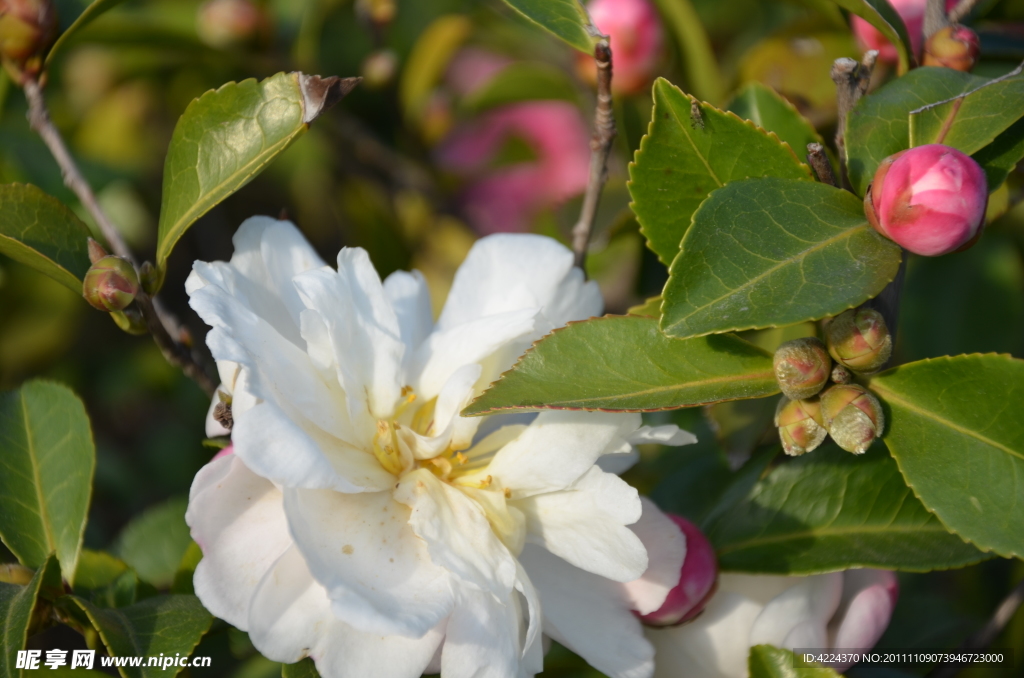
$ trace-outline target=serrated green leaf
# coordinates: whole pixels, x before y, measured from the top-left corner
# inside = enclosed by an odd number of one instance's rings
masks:
[[[878,29],[889,42],[896,47],[898,55],[898,74],[903,75],[911,68],[916,65],[916,61],[906,26],[898,12],[885,0],[835,0],[838,5],[859,16]]]
[[[628,315],[652,317],[656,318],[660,317],[660,310],[662,303],[662,297],[659,295],[650,298],[641,304],[631,307],[627,311]]]
[[[116,609],[100,608],[81,598],[74,596],[67,596],[59,601],[74,614],[83,614],[98,634],[111,657],[128,657],[189,656],[211,625],[213,618],[194,595],[169,595],[150,598],[136,604]],[[182,667],[169,667],[165,670],[158,666],[119,667],[118,671],[123,678],[152,678],[173,676],[182,671]]]
[[[709,37],[700,16],[690,0],[655,0],[665,24],[674,34],[676,43],[683,57],[683,66],[686,79],[693,91],[694,95],[706,101],[718,104],[724,99],[726,78],[722,74]]]
[[[0,394],[0,535],[7,546],[26,567],[37,568],[42,566],[49,554],[55,552],[65,579],[73,581],[87,517],[95,465],[95,450],[89,420],[82,402],[65,386],[50,382],[36,380],[25,383],[19,390]]]
[[[686,341],[672,340],[659,332],[656,319],[634,316],[620,316],[594,319],[573,323],[548,335],[527,352],[510,371],[466,408],[464,415],[478,415],[510,410],[593,409],[612,411],[647,411],[681,408],[734,399],[760,397],[778,393],[770,355],[734,336],[725,335]]]
[[[18,678],[22,672],[16,666],[17,652],[25,647],[32,619],[40,593],[45,589],[60,589],[60,571],[55,557],[50,555],[25,587],[0,582],[0,650],[0,678]]]
[[[486,83],[463,98],[460,105],[469,113],[476,114],[501,106],[523,101],[560,100],[578,104],[580,100],[574,84],[564,71],[547,64],[534,62],[518,62],[505,67]]]
[[[141,579],[159,588],[163,588],[171,585],[184,555],[191,542],[189,530],[184,518],[188,502],[186,497],[172,499],[148,509],[129,523],[119,536],[114,550],[120,558],[137,572]]]
[[[88,254],[87,239],[91,236],[88,227],[64,204],[32,185],[9,184],[0,186],[0,252],[53,278],[78,294],[82,294],[82,281],[91,264]]]
[[[845,138],[848,155],[848,167],[851,183],[859,195],[863,196],[882,160],[910,147],[910,113],[926,105],[946,100],[976,88],[988,80],[983,78],[951,69],[936,67],[921,67],[885,85],[875,92],[862,98],[848,116]]]
[[[584,53],[592,54],[600,33],[593,25],[588,14],[579,0],[505,0],[506,4],[533,23],[539,26]]]
[[[684,338],[731,331],[789,325],[834,315],[876,296],[894,277],[902,260],[900,247],[879,235],[866,221],[861,201],[850,193],[821,183],[788,179],[768,178],[733,182],[715,192],[700,206],[682,243],[682,250],[670,266],[670,277],[664,289],[661,326],[667,335]]]
[[[1009,174],[1024,157],[1024,117],[1005,130],[989,145],[976,152],[972,156],[985,171],[989,190],[991,192],[999,188],[1006,180]]]
[[[985,560],[988,556],[953,534],[916,499],[882,445],[875,445],[864,456],[849,455],[830,441],[817,450],[777,467],[755,486],[748,496],[721,516],[707,535],[718,552],[720,567],[726,571],[780,574],[814,574],[856,567],[870,567],[917,572],[958,567]]]
[[[726,107],[729,111],[767,131],[775,133],[781,141],[787,143],[798,157],[805,157],[808,143],[825,143],[814,127],[791,103],[781,96],[774,89],[754,80],[741,88]]]
[[[1024,557],[1024,431],[1019,414],[1024,413],[1024,362],[1005,355],[986,354],[938,358],[902,365],[872,378],[869,386],[881,398],[887,410],[888,428],[883,437],[908,483],[927,508],[935,513],[947,527],[979,547],[1005,556]]]
[[[939,143],[956,148],[967,154],[973,154],[990,144],[1004,131],[1024,116],[1024,109],[1021,104],[1024,99],[1024,69],[1018,68],[1007,76],[989,81],[966,92],[942,102],[930,104],[912,112],[910,116],[909,131],[911,147]]]
[[[46,57],[46,64],[50,64],[55,55],[60,52],[71,39],[78,34],[80,30],[104,13],[125,1],[123,0],[94,0],[89,6],[85,8],[71,26],[61,34],[50,50]]]
[[[83,549],[80,554],[77,568],[73,585],[75,589],[98,589],[110,584],[128,569],[127,563],[108,553]]]
[[[631,205],[651,250],[667,265],[674,259],[694,213],[711,192],[731,182],[752,177],[774,176],[795,179],[811,179],[810,169],[801,162],[791,149],[777,138],[735,115],[699,102],[700,120],[691,117],[691,103],[697,101],[662,78],[653,85],[654,106],[650,126],[630,167],[629,189],[633,201]]]
[[[797,659],[793,653],[788,650],[775,647],[770,645],[763,644],[753,646],[748,657],[748,667],[751,678],[843,678],[834,669],[818,666],[797,668]]]
[[[193,223],[217,204],[249,182],[308,128],[306,111],[297,73],[280,73],[260,82],[252,79],[225,85],[198,98],[190,104],[176,125],[165,160],[162,199],[158,232],[157,263],[162,270],[176,243]]]
[[[286,664],[282,666],[281,674],[283,678],[321,678],[312,659],[308,658],[293,664]]]

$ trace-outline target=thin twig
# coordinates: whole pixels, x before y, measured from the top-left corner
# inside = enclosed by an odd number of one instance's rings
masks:
[[[839,186],[829,159],[822,144],[818,143],[812,143],[807,145],[807,149],[808,153],[807,158],[808,162],[815,172],[819,182],[828,184],[835,187]]]
[[[860,63],[850,58],[840,58],[835,61],[831,70],[831,76],[837,87],[838,123],[835,141],[840,158],[840,172],[843,185],[849,188],[845,139],[845,129],[848,116],[856,103],[867,91],[878,54],[877,50],[868,50]]]
[[[30,78],[23,85],[29,107],[28,117],[31,128],[38,133],[59,165],[65,183],[76,195],[93,218],[114,253],[130,262],[138,269],[139,264],[118,230],[100,206],[89,184],[82,175],[58,131],[51,121],[39,82]],[[206,373],[188,347],[178,340],[184,332],[171,317],[158,307],[157,302],[140,289],[135,300],[156,343],[169,363],[178,367],[191,378],[210,396],[214,393],[216,385]]]
[[[951,23],[959,23],[968,16],[977,4],[979,4],[980,0],[962,0],[948,13],[948,18]]]
[[[607,179],[607,165],[616,133],[611,91],[612,73],[612,53],[607,41],[603,40],[595,48],[595,58],[597,69],[597,102],[595,110],[594,129],[593,136],[590,143],[591,153],[588,182],[579,219],[572,231],[572,241],[575,258],[575,265],[584,269],[588,245],[596,217],[598,205],[603,187]]]
[[[990,646],[1000,634],[1012,618],[1024,601],[1024,580],[1021,580],[997,608],[987,623],[978,631],[971,636],[958,648],[959,652],[971,653],[982,650]],[[967,667],[971,663],[947,663],[935,667],[931,672],[927,674],[926,678],[951,678]]]
[[[927,0],[924,16],[923,25],[923,37],[926,40],[940,30],[950,25],[950,21],[947,17],[945,10],[946,0]]]

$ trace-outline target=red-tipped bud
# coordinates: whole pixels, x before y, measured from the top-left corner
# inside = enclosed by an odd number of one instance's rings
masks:
[[[117,256],[107,256],[94,263],[85,276],[83,286],[83,297],[96,309],[110,312],[121,311],[130,305],[139,291],[139,282],[134,268],[131,263]]]
[[[945,67],[960,71],[967,72],[972,69],[980,53],[980,40],[977,34],[969,28],[957,25],[952,25],[941,29],[931,36],[925,44],[924,50],[923,65]]]
[[[852,382],[852,376],[850,371],[840,364],[836,364],[833,368],[831,376],[831,380],[836,384],[846,384]]]
[[[57,29],[57,13],[51,0],[0,0],[0,55],[7,70],[17,82],[23,83],[25,76],[35,76],[41,71],[45,52],[55,38]]]
[[[613,59],[613,72],[612,87],[615,92],[627,94],[645,90],[653,79],[662,52],[663,36],[658,13],[649,0],[594,0],[587,5],[591,18],[600,31],[609,36]],[[596,82],[596,71],[593,58],[587,55],[579,55],[578,71],[585,80],[592,83]]]
[[[890,0],[890,4],[904,21],[914,54],[919,55],[921,51],[923,32],[924,17],[927,0]],[[891,63],[896,63],[898,59],[897,49],[887,40],[879,30],[860,17],[854,16],[851,23],[854,35],[865,50],[879,50],[879,60]],[[952,9],[958,0],[946,0],[946,11]]]
[[[891,156],[882,162],[865,197],[865,210],[868,220],[877,231],[913,253],[926,256],[936,256],[967,248],[979,237],[984,224],[988,198],[986,175],[976,161],[958,150],[938,143],[909,149]]]
[[[817,398],[806,400],[793,400],[783,397],[777,407],[774,422],[778,428],[781,442],[786,455],[798,456],[814,450],[824,441],[827,435],[821,411],[820,402]]]
[[[714,592],[717,583],[718,567],[713,547],[701,531],[691,522],[677,515],[667,514],[686,536],[686,554],[681,571],[679,584],[669,592],[662,606],[654,612],[640,616],[641,621],[652,626],[669,626],[683,623],[691,620],[701,613]]]
[[[255,41],[263,37],[269,32],[270,26],[268,17],[260,6],[251,0],[209,0],[199,10],[197,18],[197,31],[201,40],[210,46],[221,49],[244,45]]]
[[[818,394],[828,381],[831,369],[831,361],[823,343],[815,337],[808,337],[785,342],[776,351],[774,357],[774,371],[781,390],[790,400],[801,400]]]
[[[863,454],[875,439],[884,433],[884,414],[877,398],[864,388],[855,384],[832,386],[821,395],[821,410],[825,426],[835,442],[844,450],[857,454]]]
[[[855,372],[867,374],[872,373],[883,367],[889,360],[892,350],[892,339],[883,317],[878,311],[863,307],[849,310],[836,317],[824,327],[824,331],[829,352],[836,362]],[[845,383],[834,379],[838,383]]]

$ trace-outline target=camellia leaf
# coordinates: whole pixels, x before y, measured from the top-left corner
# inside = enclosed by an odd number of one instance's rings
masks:
[[[813,143],[824,143],[822,138],[811,123],[799,113],[792,104],[770,87],[755,81],[748,83],[739,90],[727,106],[729,111],[767,131],[775,133],[779,139],[788,144],[798,157],[805,157],[807,145]]]
[[[682,243],[682,249],[672,264],[663,296],[661,327],[670,336],[684,338],[722,332],[787,325],[834,315],[876,296],[894,277],[902,260],[899,246],[878,234],[865,219],[862,202],[851,193],[820,183],[788,179],[767,178],[733,182],[713,193],[698,209]]]
[[[650,127],[630,168],[629,188],[633,202],[631,206],[651,249],[667,266],[675,257],[695,211],[711,192],[733,181],[754,177],[774,176],[795,179],[811,179],[810,171],[790,148],[775,136],[736,116],[699,102],[665,80],[660,78],[653,87],[654,105]]]
[[[902,75],[915,65],[916,61],[912,48],[912,44],[905,24],[899,14],[887,0],[835,0],[838,5],[859,16],[878,29],[889,42],[896,47],[898,55],[898,73]]]
[[[286,664],[282,666],[281,678],[321,678],[312,659],[306,658],[299,662],[292,664]]]
[[[91,264],[88,254],[87,241],[91,234],[87,226],[64,204],[32,185],[9,184],[0,186],[0,252],[53,278],[78,294],[82,294],[82,281]]]
[[[727,571],[803,575],[835,571],[857,566],[919,572],[960,567],[989,557],[951,532],[917,500],[882,445],[874,445],[864,456],[850,455],[830,441],[816,450],[777,467],[753,487],[749,495],[722,515],[713,525],[707,535],[717,551],[721,568]]]
[[[25,647],[32,618],[40,593],[46,589],[57,591],[61,586],[60,570],[55,557],[50,555],[36,572],[29,583],[24,586],[0,582],[0,646],[0,678],[19,678],[22,671],[16,667],[17,652]]]
[[[110,656],[115,657],[188,657],[211,625],[213,618],[194,595],[168,595],[149,598],[133,605],[115,609],[100,608],[79,597],[67,595],[59,602],[78,618],[84,616],[99,635]],[[138,667],[126,666],[118,667],[119,674],[125,678],[152,678],[177,675],[183,667],[142,666]]]
[[[546,336],[527,352],[514,367],[463,412],[470,416],[510,410],[579,409],[611,411],[648,411],[680,408],[733,399],[760,397],[778,393],[770,354],[730,334],[687,341],[672,340],[659,332],[656,319],[633,316],[617,316],[575,322]]]
[[[83,549],[80,554],[77,568],[73,585],[75,589],[98,589],[109,585],[128,569],[128,564],[108,553]]]
[[[189,530],[184,518],[188,501],[183,497],[169,500],[149,509],[131,521],[118,538],[115,552],[138,573],[140,579],[159,588],[170,586],[174,578],[183,557],[191,542]]]
[[[628,309],[628,315],[643,316],[656,318],[660,317],[660,310],[662,303],[662,297],[660,295],[649,298],[644,302]]]
[[[121,4],[125,0],[94,0],[90,5],[86,7],[70,27],[61,34],[45,58],[48,65],[57,53],[61,51],[65,45],[87,25],[104,13]]]
[[[587,54],[592,54],[597,40],[602,36],[594,25],[580,0],[505,0],[506,4],[533,23],[543,28],[575,48]]]
[[[280,73],[262,81],[248,80],[237,83],[229,83],[194,100],[176,124],[165,161],[162,200],[158,232],[157,263],[162,271],[174,246],[188,228],[202,215],[257,176],[267,165],[301,135],[322,112],[342,98],[358,83],[358,79],[321,78],[300,73]]]
[[[910,116],[909,130],[911,147],[939,143],[956,148],[967,154],[973,154],[993,142],[998,135],[1024,116],[1024,68],[1020,67],[1006,76],[992,80],[945,101],[924,106],[912,112]]]
[[[1020,424],[1020,414],[1024,412],[1024,362],[1005,355],[978,354],[925,360],[896,367],[870,379],[870,387],[884,402],[889,423],[884,438],[907,481],[921,501],[951,529],[980,548],[1010,557],[1024,557],[1024,460],[1024,428]]]
[[[875,92],[862,98],[853,109],[847,119],[846,140],[850,181],[859,195],[864,195],[879,165],[885,158],[910,147],[910,113],[926,105],[947,100],[974,89],[988,81],[984,78],[947,68],[935,67],[921,67],[885,85]]]
[[[95,451],[89,420],[83,405],[71,390],[59,384],[39,380],[27,382],[17,391],[0,394],[0,535],[7,546],[26,567],[40,568],[50,553],[55,552],[65,579],[74,581],[77,561],[86,522],[95,465]]]
[[[830,668],[817,666],[798,668],[797,659],[793,653],[788,650],[764,644],[751,647],[748,659],[748,666],[750,678],[843,678],[840,674]]]
[[[973,158],[985,170],[989,191],[995,191],[1004,183],[1009,174],[1024,157],[1024,117],[1005,130],[989,145],[973,154]]]

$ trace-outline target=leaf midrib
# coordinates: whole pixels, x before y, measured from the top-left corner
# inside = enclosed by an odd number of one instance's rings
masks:
[[[933,523],[931,527],[925,526],[901,526],[897,527],[889,526],[868,527],[862,526],[843,528],[832,528],[817,530],[811,529],[798,532],[792,532],[770,537],[762,537],[746,540],[732,545],[719,548],[715,550],[720,554],[768,544],[810,538],[840,536],[854,534],[939,532],[948,534],[948,531],[939,524]]]
[[[51,526],[42,491],[42,485],[40,471],[36,456],[34,444],[26,400],[24,394],[20,394],[20,399],[26,435],[26,443],[39,509],[39,517],[42,524],[44,535],[46,539],[46,553],[56,552],[56,545],[51,530]]]
[[[725,184],[718,178],[717,174],[713,171],[704,155],[700,152],[677,113],[676,109],[672,106],[668,106],[676,123],[691,146],[695,154],[701,161],[704,165],[710,177],[717,183],[718,187],[723,187]],[[682,95],[692,104],[695,100]]]

